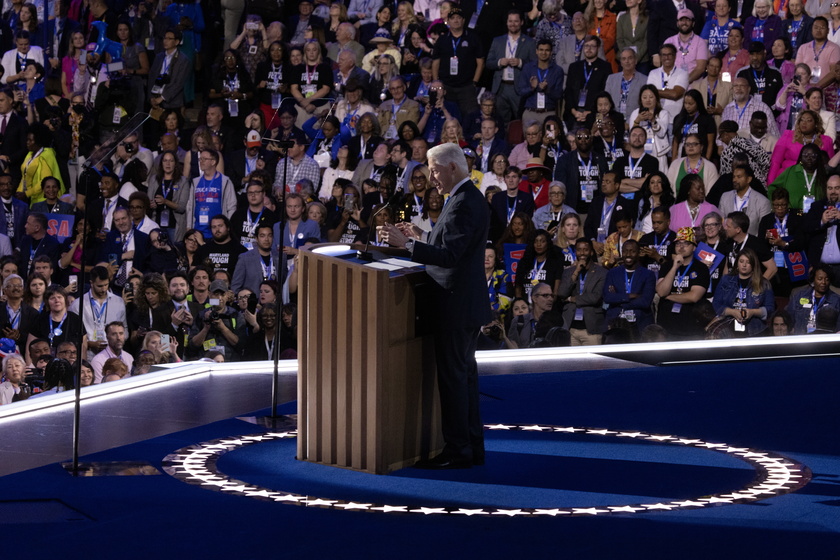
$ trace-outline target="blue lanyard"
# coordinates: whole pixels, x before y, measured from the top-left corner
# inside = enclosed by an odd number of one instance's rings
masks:
[[[741,109],[738,118],[738,119],[739,124],[747,108],[751,102],[751,98],[745,105],[743,109]],[[737,110],[737,102],[735,102],[735,106]]]
[[[684,272],[677,278],[677,287],[681,289],[682,282],[683,280],[689,272],[693,264],[693,260],[686,268]]]
[[[50,323],[50,330],[49,337],[51,342],[55,336],[60,336],[63,334],[62,327],[67,317],[66,311],[64,316],[56,328],[54,321],[51,318],[49,319]]]
[[[260,257],[259,261],[262,267],[264,280],[267,280],[271,278],[274,267],[273,257],[270,256],[269,263],[266,267],[264,260]]]
[[[759,87],[759,76],[756,72],[755,69],[752,69],[752,73],[754,77],[755,84],[759,94],[763,94],[764,92],[765,87]],[[761,73],[761,80],[764,81],[765,73],[763,70]]]
[[[816,300],[816,294],[815,290],[813,291],[812,292],[812,299],[811,297],[812,305],[812,314],[814,314],[814,316],[821,305],[822,305],[826,297],[826,295],[822,296],[818,303]]]
[[[689,123],[685,124],[683,127],[683,137],[687,136],[690,132],[691,128],[696,122],[699,116],[699,111],[696,115],[695,113],[693,120]]]
[[[778,231],[780,237],[785,237],[787,234],[787,228],[786,224],[788,216],[787,213],[781,223],[778,219],[775,219],[775,224]]]
[[[514,199],[514,203],[512,207],[508,209],[507,214],[507,218],[508,222],[510,222],[516,210],[516,207],[518,203],[518,197]]]
[[[625,269],[625,291],[628,296],[631,292],[632,282],[634,275],[629,274],[626,268]]]
[[[537,68],[536,70],[538,79],[538,82],[541,83],[545,81],[548,75],[549,71],[549,68],[545,69],[544,73],[539,70],[541,69]],[[586,81],[588,82],[589,78],[587,77]]]
[[[657,238],[657,236],[654,232],[653,236],[654,240],[654,247],[657,251],[658,252],[660,248],[664,245],[667,240],[668,234],[664,235],[662,240],[660,242]]]
[[[582,295],[584,291],[584,290],[585,277],[586,275],[582,273],[579,278],[579,294]]]
[[[604,229],[608,229],[608,222],[614,208],[618,201],[617,197],[616,199],[612,204],[608,205],[606,204],[606,200],[604,201],[604,205],[602,209],[601,225]]]
[[[453,51],[453,56],[457,56],[457,49],[461,42],[463,38],[463,36],[462,36],[458,38],[457,43],[454,38],[451,38],[451,40]]]
[[[127,252],[130,243],[133,237],[134,231],[136,230],[132,229],[127,235],[125,240],[122,245],[122,248],[123,252]]]
[[[17,313],[13,313],[12,309],[7,305],[7,313],[10,319],[12,329],[17,329],[20,323],[21,314],[22,310],[22,304]]]
[[[91,307],[94,318],[94,322],[98,324],[102,322],[101,321],[103,315],[107,316],[107,306],[108,304],[107,297],[105,302],[100,306],[96,300],[91,295],[90,297]],[[99,308],[97,311],[97,307]]]
[[[594,67],[590,68],[589,72],[587,72],[586,67],[586,63],[584,66],[584,73],[585,81],[584,85],[582,89],[586,90],[587,86],[592,74],[594,71]]]

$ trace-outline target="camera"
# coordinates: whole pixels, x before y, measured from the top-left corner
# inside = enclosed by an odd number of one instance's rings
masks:
[[[126,142],[122,142],[120,145],[123,147],[126,152],[126,153],[130,154],[134,152],[134,146],[132,143]]]
[[[212,309],[209,316],[208,320],[209,322],[213,322],[227,317],[228,315],[226,313],[222,313],[220,312],[216,309]]]
[[[58,129],[61,125],[61,118],[59,117],[51,117],[49,120],[50,125],[54,128]]]
[[[158,239],[159,243],[164,244],[168,244],[170,240],[169,241],[169,237],[168,233],[164,230],[160,230],[158,234]]]
[[[801,81],[800,77],[801,76],[795,75],[793,79],[793,81],[794,85],[799,86]]]
[[[489,337],[497,340],[501,338],[502,332],[501,328],[498,324],[493,324],[487,329],[486,334]]]

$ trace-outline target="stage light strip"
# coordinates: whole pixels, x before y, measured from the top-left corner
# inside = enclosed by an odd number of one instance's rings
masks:
[[[261,362],[247,362],[213,363],[202,361],[192,361],[162,366],[161,370],[112,382],[84,387],[81,393],[81,402],[85,402],[103,398],[116,396],[126,391],[130,391],[134,394],[146,390],[154,389],[161,384],[204,375],[230,375],[255,374],[266,375],[273,374],[273,363],[269,361]],[[28,418],[36,419],[38,414],[50,414],[72,406],[75,401],[75,391],[67,391],[60,393],[32,398],[0,407],[0,422],[15,418],[23,414],[29,414]],[[279,371],[281,375],[297,375],[297,361],[283,361],[280,366]]]
[[[246,446],[272,440],[294,438],[298,434],[294,431],[277,432],[222,438],[182,448],[163,459],[163,470],[180,481],[207,489],[257,499],[301,506],[373,512],[430,515],[502,516],[507,517],[549,516],[556,517],[583,517],[645,513],[656,511],[675,511],[754,502],[793,492],[807,484],[811,477],[811,470],[779,454],[725,444],[681,437],[673,435],[649,434],[644,432],[558,426],[553,425],[495,424],[485,426],[486,430],[530,431],[615,437],[692,447],[726,454],[746,462],[756,470],[756,478],[747,486],[736,491],[703,496],[693,499],[626,505],[587,507],[523,508],[510,509],[487,506],[469,509],[458,506],[431,507],[358,502],[311,496],[253,485],[227,476],[216,468],[218,460],[224,454]]]

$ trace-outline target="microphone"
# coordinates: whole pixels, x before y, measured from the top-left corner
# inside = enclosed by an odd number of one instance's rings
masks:
[[[375,233],[375,219],[378,214],[390,206],[390,198],[389,202],[381,206],[369,219],[370,227],[364,249],[357,252],[357,258],[366,262],[370,262],[374,260],[373,254],[369,250],[372,235]]]

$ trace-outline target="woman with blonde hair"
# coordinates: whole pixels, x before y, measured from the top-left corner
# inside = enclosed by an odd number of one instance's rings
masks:
[[[468,145],[464,138],[463,129],[460,122],[456,119],[446,119],[442,128],[440,143],[453,143],[457,144],[462,148]]]

